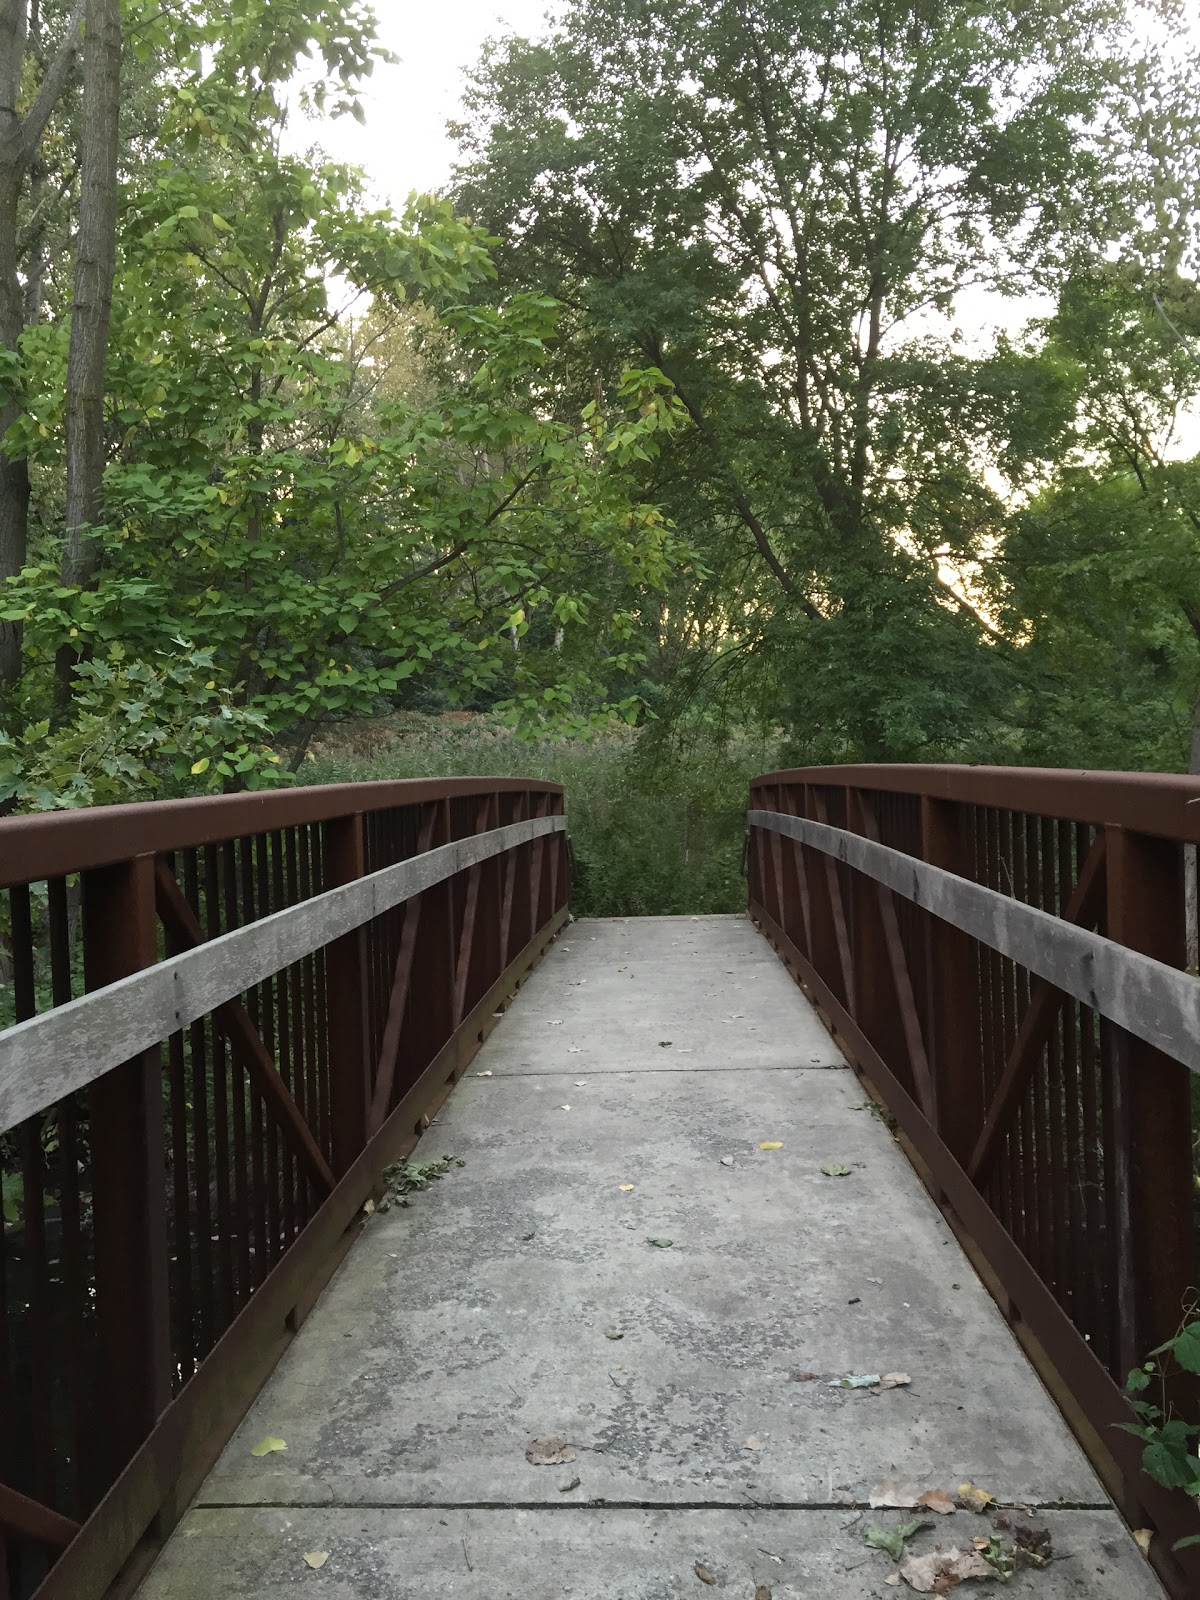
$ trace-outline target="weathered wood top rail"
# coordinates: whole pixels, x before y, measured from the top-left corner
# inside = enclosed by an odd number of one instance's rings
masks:
[[[972,767],[850,766],[773,772],[751,783],[748,837],[749,908],[896,1120],[922,1172],[1134,1525],[1158,1529],[1151,1557],[1172,1595],[1200,1593],[1200,1563],[1193,1548],[1171,1552],[1174,1541],[1200,1531],[1200,1517],[1186,1495],[1165,1491],[1141,1471],[1141,1444],[1116,1426],[1134,1419],[1122,1390],[1126,1374],[1175,1331],[1190,1308],[1197,1276],[1191,1073],[1200,1070],[1200,985],[1196,978],[1196,843],[1200,838],[1200,779],[1181,776]],[[1195,1389],[1181,1383],[1171,1398],[1183,1414],[1198,1419]]]

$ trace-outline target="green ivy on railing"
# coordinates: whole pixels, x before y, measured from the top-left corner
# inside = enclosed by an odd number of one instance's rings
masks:
[[[1200,1458],[1195,1445],[1200,1436],[1200,1423],[1189,1422],[1177,1414],[1168,1396],[1168,1383],[1181,1373],[1200,1374],[1200,1320],[1193,1306],[1172,1338],[1150,1352],[1149,1360],[1129,1373],[1124,1389],[1140,1421],[1116,1425],[1143,1441],[1142,1470],[1163,1487],[1184,1492],[1194,1500],[1200,1498]],[[1200,1533],[1178,1540],[1173,1549],[1200,1544]],[[1156,1384],[1158,1395],[1157,1401],[1145,1397]]]

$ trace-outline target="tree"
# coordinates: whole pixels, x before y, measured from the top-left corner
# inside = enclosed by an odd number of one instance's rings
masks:
[[[513,720],[562,723],[617,709],[606,682],[628,670],[629,601],[662,583],[680,548],[660,514],[631,491],[630,465],[649,462],[678,412],[661,374],[646,368],[615,375],[613,403],[561,413],[552,366],[558,305],[540,292],[510,294],[495,304],[468,304],[469,289],[493,276],[488,237],[441,202],[415,199],[401,217],[366,205],[360,175],[320,159],[281,152],[282,86],[305,42],[332,36],[332,96],[370,61],[370,35],[355,32],[357,9],[329,1],[324,21],[304,16],[284,42],[261,6],[239,7],[234,19],[193,6],[190,39],[127,28],[135,64],[154,64],[161,107],[154,146],[140,149],[120,191],[110,325],[102,329],[104,270],[96,252],[112,234],[111,161],[98,149],[85,163],[83,206],[95,205],[91,244],[80,234],[71,317],[50,317],[22,333],[23,407],[7,438],[45,492],[51,531],[6,593],[0,615],[24,628],[21,677],[11,694],[0,766],[0,798],[30,806],[271,781],[325,720],[376,710],[424,670],[507,700]],[[418,385],[386,384],[377,368],[385,342],[398,340]],[[74,698],[48,699],[56,658]],[[67,486],[66,528],[53,527],[61,483]],[[113,59],[94,34],[89,68]],[[84,73],[95,97],[111,86]]]
[[[27,302],[22,277],[19,222],[23,189],[37,160],[41,139],[67,84],[78,51],[84,0],[76,0],[65,14],[48,23],[41,8],[35,6],[32,36],[29,0],[0,0],[0,581],[21,571],[28,552],[30,482],[26,457],[8,438],[21,416],[19,342],[26,322]],[[20,671],[20,625],[0,621],[0,683],[13,683]],[[30,66],[40,69],[36,92],[26,104],[24,95]]]
[[[950,318],[969,288],[1010,292],[1054,285],[1130,223],[1129,172],[1112,154],[1122,135],[1113,63],[1133,55],[1126,7],[1114,0],[966,4],[961,0],[703,0],[575,0],[547,40],[493,45],[473,78],[456,199],[506,241],[498,257],[503,282],[539,282],[571,307],[573,380],[581,393],[618,350],[656,364],[672,381],[693,425],[667,507],[696,539],[729,604],[724,629],[744,660],[767,665],[765,683],[802,685],[773,704],[794,728],[815,714],[842,730],[827,743],[847,755],[917,756],[958,748],[1011,697],[1011,651],[945,576],[946,561],[974,562],[1003,528],[1008,508],[983,472],[989,461],[1011,459],[1027,430],[1019,413],[1041,376],[1003,350],[993,359],[957,351]],[[928,667],[924,715],[892,714],[878,700],[901,677],[908,686]]]

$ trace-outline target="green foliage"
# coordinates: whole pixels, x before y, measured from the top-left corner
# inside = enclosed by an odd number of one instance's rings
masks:
[[[93,574],[83,586],[60,581],[67,318],[52,315],[30,325],[0,374],[22,403],[3,446],[30,467],[40,519],[52,531],[0,595],[0,619],[22,628],[22,676],[3,693],[4,797],[20,806],[67,804],[267,781],[298,757],[319,726],[384,710],[426,671],[460,696],[491,695],[517,728],[587,727],[594,718],[637,717],[640,704],[625,682],[640,660],[632,610],[688,558],[682,541],[632,479],[679,425],[680,411],[665,378],[648,363],[612,370],[608,405],[557,406],[553,365],[561,307],[538,289],[473,303],[471,293],[495,277],[489,236],[440,200],[413,196],[401,215],[367,204],[362,175],[319,157],[284,154],[280,140],[288,81],[305,54],[323,64],[313,101],[353,111],[356,86],[376,57],[371,10],[350,0],[217,6],[193,0],[167,28],[155,12],[133,8],[134,55],[158,122],[127,171],[106,376],[111,452],[102,492],[103,520],[88,531]],[[191,661],[202,689],[180,678]]]
[[[664,750],[651,730],[613,726],[579,737],[528,740],[515,737],[498,716],[422,716],[411,713],[366,726],[349,726],[318,747],[302,774],[307,781],[324,782],[410,777],[507,774],[553,780],[563,783],[576,861],[572,905],[576,915],[601,916],[735,913],[745,908],[745,888],[741,867],[747,787],[750,777],[775,763],[775,741],[738,732],[722,738],[711,728],[697,732],[694,743]]]
[[[1116,1425],[1143,1441],[1142,1471],[1166,1489],[1179,1489],[1193,1499],[1200,1495],[1200,1457],[1197,1453],[1197,1443],[1200,1439],[1200,1424],[1192,1423],[1177,1415],[1168,1394],[1172,1380],[1178,1373],[1200,1374],[1200,1321],[1190,1312],[1173,1337],[1155,1349],[1143,1365],[1130,1371],[1125,1386],[1127,1396],[1140,1421]],[[1159,1394],[1156,1401],[1144,1398],[1155,1385]],[[1200,1535],[1180,1541],[1180,1545],[1200,1543]]]
[[[692,422],[644,476],[669,515],[688,531],[703,570],[671,585],[665,608],[641,619],[648,671],[677,703],[710,704],[716,677],[768,722],[783,722],[804,759],[1039,759],[1062,746],[1069,712],[1042,738],[1045,694],[1059,691],[1055,663],[1030,643],[1004,548],[1021,496],[1037,489],[1076,446],[1081,372],[1100,377],[1102,341],[1085,356],[1037,339],[966,346],[960,319],[967,290],[1067,292],[1131,237],[1145,257],[1144,204],[1151,169],[1174,234],[1185,234],[1196,84],[1143,59],[1126,6],[1114,0],[1068,0],[1046,12],[1017,0],[987,7],[770,0],[748,7],[688,0],[570,0],[544,40],[511,39],[488,50],[470,87],[458,195],[497,236],[501,282],[549,288],[574,309],[563,379],[580,396],[613,358],[651,361],[672,380]]]
[[[393,1163],[382,1170],[384,1192],[376,1209],[386,1213],[394,1204],[407,1209],[412,1194],[427,1190],[436,1182],[451,1172],[452,1168],[465,1166],[465,1162],[450,1155],[424,1163],[406,1162]]]
[[[153,661],[127,660],[122,646],[114,643],[106,660],[95,656],[81,663],[72,718],[53,727],[48,718],[13,735],[0,729],[0,802],[12,802],[21,810],[63,809],[122,801],[138,801],[187,792],[217,792],[233,786],[256,788],[276,781],[279,758],[266,742],[268,726],[261,715],[238,703],[209,676],[213,668],[212,652],[185,648],[181,642],[175,653]]]

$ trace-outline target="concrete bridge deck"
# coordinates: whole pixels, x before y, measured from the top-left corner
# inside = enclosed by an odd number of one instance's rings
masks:
[[[1052,1560],[1017,1573],[1004,1592],[1053,1599],[1148,1600],[1162,1590],[942,1218],[799,991],[745,918],[679,918],[579,922],[566,929],[424,1138],[415,1162],[451,1155],[465,1163],[403,1208],[373,1217],[226,1451],[140,1592],[145,1600],[312,1595],[347,1600],[560,1600],[654,1600],[716,1593],[761,1600],[843,1600],[917,1592],[890,1555],[866,1543],[866,1530],[929,1516],[906,1548],[917,1558],[996,1535],[1009,1548],[1018,1524],[1049,1532]],[[871,1507],[871,1501],[955,1490],[967,1479],[994,1496],[1004,1515]],[[835,1388],[838,1377],[906,1373],[896,1387]],[[526,1454],[534,1441],[565,1441],[560,1461],[534,1465]],[[286,1451],[251,1453],[267,1437],[286,1442]]]

